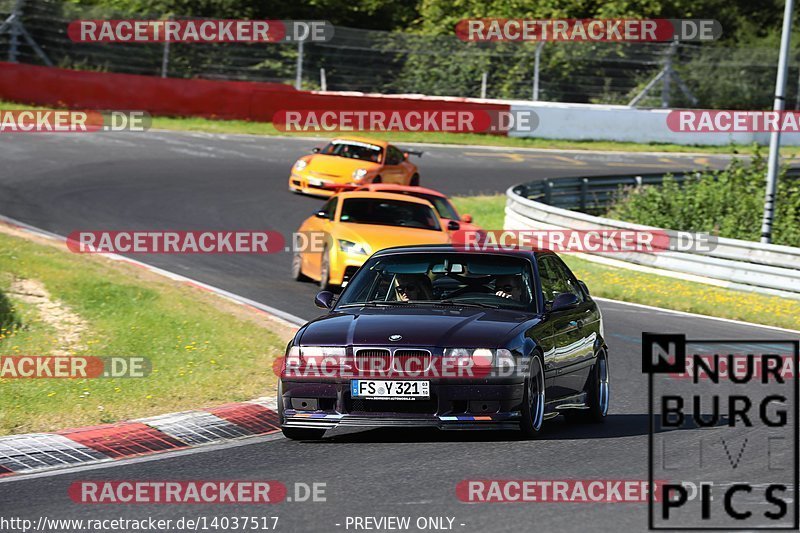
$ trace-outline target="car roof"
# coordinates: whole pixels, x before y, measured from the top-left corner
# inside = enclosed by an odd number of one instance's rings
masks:
[[[393,184],[388,184],[379,183],[375,184],[369,184],[364,186],[362,190],[367,190],[371,191],[378,190],[385,190],[387,193],[394,190],[399,191],[403,191],[411,193],[415,193],[426,194],[443,198],[447,198],[445,194],[435,190],[423,187]]]
[[[404,201],[410,203],[421,204],[433,209],[433,207],[428,200],[403,194],[384,192],[376,192],[364,190],[343,192],[336,195],[341,201],[353,198],[367,198],[382,199]]]
[[[499,247],[495,249],[490,249],[483,252],[475,251],[466,251],[450,244],[434,244],[432,245],[419,245],[401,246],[386,248],[377,252],[372,256],[399,255],[406,253],[443,252],[448,253],[468,253],[515,256],[520,256],[530,258],[531,256],[552,255],[557,255],[549,249],[538,249],[534,250],[524,249],[504,249]]]
[[[389,143],[388,141],[377,139],[365,137],[355,136],[343,136],[334,138],[329,142],[344,141],[353,141],[363,143],[371,144],[385,148]]]

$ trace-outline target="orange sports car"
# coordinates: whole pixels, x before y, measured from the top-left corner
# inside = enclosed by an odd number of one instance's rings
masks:
[[[433,207],[428,201],[405,195],[362,191],[341,193],[332,197],[314,214],[303,222],[298,231],[306,236],[310,244],[307,249],[295,251],[292,264],[292,277],[297,280],[310,278],[319,282],[324,291],[345,283],[374,252],[389,247],[417,244],[448,244],[451,238]]]
[[[418,168],[408,160],[410,154],[421,156],[421,152],[404,151],[385,141],[359,137],[344,137],[334,139],[322,148],[315,148],[312,154],[299,158],[292,167],[289,179],[289,190],[296,192],[320,196],[328,196],[369,183],[386,183],[408,185],[419,185],[420,178]]]

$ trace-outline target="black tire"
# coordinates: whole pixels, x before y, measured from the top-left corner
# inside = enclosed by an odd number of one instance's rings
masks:
[[[326,430],[324,429],[307,428],[283,427],[282,432],[285,437],[291,440],[318,440],[322,439]]]
[[[302,256],[299,252],[295,252],[293,255],[291,270],[291,276],[293,280],[300,281],[305,281],[309,278],[303,274],[302,269]]]
[[[534,438],[541,434],[544,420],[545,398],[545,375],[541,355],[535,354],[531,359],[531,368],[528,376],[525,381],[525,388],[523,400],[522,415],[520,422],[520,429],[526,438]]]
[[[606,353],[603,349],[598,355],[598,359],[591,371],[586,386],[587,400],[586,404],[588,408],[579,410],[567,411],[568,419],[578,422],[600,423],[604,422],[608,412],[610,395],[610,376],[608,366],[608,358]]]
[[[330,259],[327,246],[325,246],[322,252],[322,256],[320,260],[320,275],[319,286],[321,291],[329,291],[333,289],[333,286],[330,282]]]
[[[411,178],[409,184],[411,186],[419,186],[420,184],[420,175],[415,173]]]
[[[381,176],[376,176],[372,181],[373,184],[377,184],[382,183],[382,179]]]

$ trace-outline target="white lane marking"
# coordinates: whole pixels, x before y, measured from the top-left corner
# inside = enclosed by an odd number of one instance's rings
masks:
[[[611,299],[593,296],[592,299],[621,305],[647,309],[649,310],[679,315],[697,318],[719,321],[760,328],[792,333],[800,334],[800,330],[795,330],[774,326],[753,323],[732,319],[699,314],[688,312],[656,307],[643,304],[627,302]]]
[[[199,445],[193,448],[157,453],[151,455],[115,460],[107,462],[93,463],[77,466],[66,466],[59,469],[0,478],[0,484],[18,482],[32,479],[57,476],[87,471],[124,466],[140,463],[163,460],[180,456],[185,456],[263,443],[283,439],[283,435],[279,432],[261,436],[245,437],[239,440],[220,443]]]

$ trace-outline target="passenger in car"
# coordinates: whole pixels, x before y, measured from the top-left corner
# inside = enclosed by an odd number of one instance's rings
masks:
[[[430,278],[424,274],[397,274],[395,281],[395,288],[397,300],[403,301],[418,300],[429,300],[433,299],[433,290]]]

